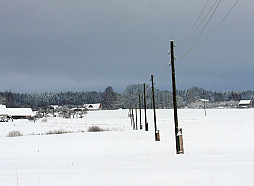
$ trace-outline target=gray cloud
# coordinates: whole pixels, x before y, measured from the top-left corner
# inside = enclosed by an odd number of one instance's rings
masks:
[[[34,1],[24,0],[20,1],[0,1],[0,56],[2,73],[0,75],[1,90],[12,89],[13,91],[32,92],[79,90],[103,90],[110,84],[116,91],[121,91],[130,83],[149,83],[151,73],[155,75],[156,87],[164,89],[170,89],[170,71],[167,60],[168,42],[172,39],[178,44],[191,27],[202,8],[204,1],[187,1],[174,0],[168,1],[164,0],[157,2],[150,0],[132,0],[128,1],[118,0],[104,1],[100,0],[70,1],[58,0],[44,1],[40,0]],[[225,22],[205,44],[176,64],[177,78],[177,88],[188,88],[192,86],[198,86],[215,90],[226,90],[253,89],[251,83],[253,68],[253,22],[254,14],[251,8],[254,6],[254,1],[241,1]],[[223,1],[216,15],[207,28],[204,36],[208,34],[233,4],[232,0]],[[182,56],[195,39],[196,35],[181,46],[176,46],[176,56]]]

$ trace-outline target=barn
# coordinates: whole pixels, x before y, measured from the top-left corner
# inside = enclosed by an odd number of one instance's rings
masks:
[[[8,113],[8,115],[10,118],[17,119],[28,119],[34,116],[34,114],[31,108],[6,108]]]

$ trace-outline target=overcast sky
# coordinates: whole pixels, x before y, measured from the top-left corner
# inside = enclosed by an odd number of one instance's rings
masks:
[[[72,91],[104,91],[107,86],[112,86],[115,91],[121,92],[130,84],[137,84],[150,83],[150,75],[153,74],[156,88],[171,90],[170,68],[168,62],[169,41],[173,39],[176,44],[175,54],[178,59],[183,55],[194,42],[204,27],[206,22],[186,41],[182,45],[178,45],[190,30],[205,4],[207,0],[100,0],[0,0],[0,59],[1,63],[0,84],[0,91],[11,90],[15,92],[49,92]],[[185,89],[196,86],[211,90],[253,90],[254,68],[254,10],[254,0],[242,0],[217,30],[205,43],[182,59],[176,61],[176,77],[178,89]],[[216,12],[196,44],[203,40],[216,26],[234,4],[236,0],[222,0]],[[210,0],[200,20],[204,17],[215,0]]]

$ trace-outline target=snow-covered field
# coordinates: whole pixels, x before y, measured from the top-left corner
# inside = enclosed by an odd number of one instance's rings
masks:
[[[96,111],[90,112],[82,119],[47,118],[47,121],[38,120],[34,123],[33,121],[21,120],[5,123],[0,123],[0,186],[17,185],[21,186],[50,185],[55,186],[62,185],[71,186],[80,185],[135,186],[198,185],[254,185],[254,109],[209,109],[205,118],[203,110],[187,110],[179,110],[179,127],[183,128],[184,149],[185,155],[176,155],[175,150],[173,110],[157,110],[157,126],[160,131],[161,141],[155,143],[154,136],[153,110],[148,110],[149,133],[142,130],[133,131],[128,116],[128,110],[106,111]],[[104,132],[87,132],[88,126],[96,125],[108,130]],[[75,133],[48,135],[37,135],[60,129]],[[6,137],[9,132],[14,130],[20,131],[24,136],[18,137]]]

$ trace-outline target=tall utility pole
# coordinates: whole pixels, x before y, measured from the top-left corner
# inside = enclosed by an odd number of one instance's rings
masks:
[[[135,125],[134,116],[133,107],[132,110],[132,118],[133,130],[135,130]]]
[[[148,125],[146,111],[146,84],[144,84],[144,107],[145,121],[145,131],[148,131]]]
[[[130,108],[129,111],[129,116],[131,120],[131,126],[133,126],[132,113],[132,108]]]
[[[138,130],[138,126],[137,122],[138,122],[137,109],[137,105],[136,103],[135,107],[136,121],[135,130]]]
[[[156,116],[155,103],[154,88],[154,84],[153,80],[154,76],[152,75],[151,74],[152,88],[153,102],[154,117],[154,121],[155,133],[155,141],[160,141],[159,135],[159,131],[157,129],[156,120]]]
[[[171,56],[171,62],[172,76],[172,80],[173,98],[174,114],[175,130],[176,148],[176,153],[178,154],[182,154],[183,152],[183,145],[182,134],[181,135],[179,131],[183,131],[178,129],[178,122],[177,107],[176,90],[175,73],[175,69],[174,62],[175,58],[174,53],[174,43],[171,39],[170,43],[170,47],[171,51],[170,50]],[[181,143],[180,142],[181,140]],[[181,148],[180,146],[181,145]]]
[[[139,94],[139,103],[140,117],[140,130],[142,130],[142,125],[141,112],[141,94]]]

